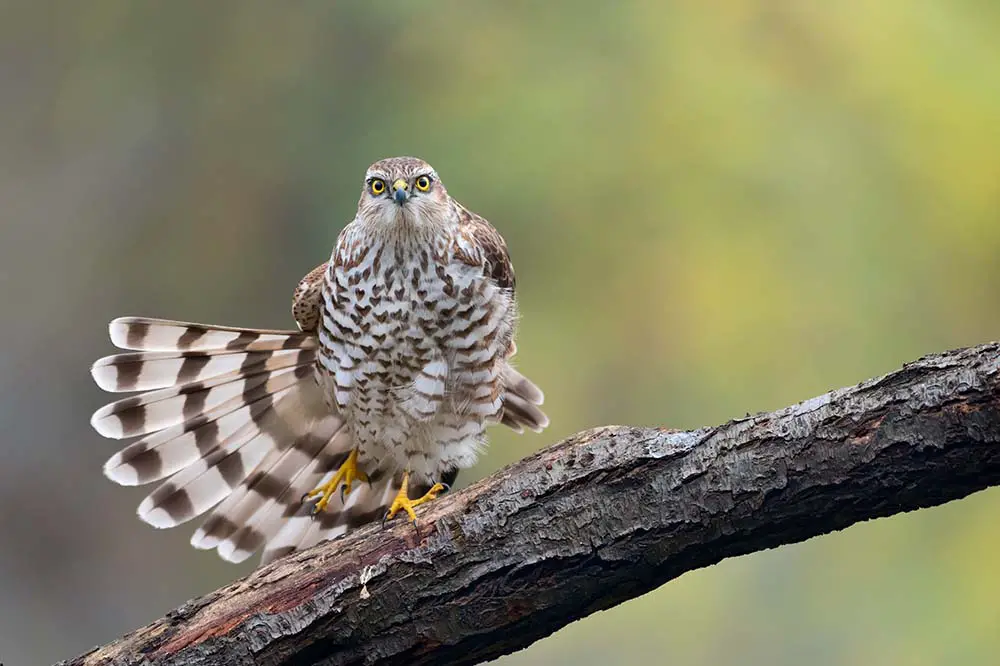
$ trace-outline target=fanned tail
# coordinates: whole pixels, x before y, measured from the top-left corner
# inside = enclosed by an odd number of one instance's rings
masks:
[[[111,392],[139,391],[136,395],[109,404],[96,411],[91,422],[100,434],[115,439],[141,437],[108,459],[103,470],[108,478],[122,485],[140,485],[166,479],[137,508],[141,519],[157,528],[173,527],[214,509],[191,539],[195,548],[216,549],[225,560],[240,562],[264,546],[269,553],[289,551],[285,542],[305,543],[306,533],[318,535],[317,541],[338,535],[340,525],[356,525],[351,512],[354,505],[371,505],[372,516],[385,509],[379,503],[392,481],[388,477],[355,487],[344,508],[338,495],[316,520],[309,519],[309,504],[303,504],[301,496],[337,469],[353,446],[342,419],[327,407],[315,373],[316,336],[299,332],[223,327],[165,320],[129,317],[114,320],[109,327],[113,343],[132,351],[102,358],[93,365],[92,374],[100,387]],[[283,540],[272,544],[279,532]],[[294,518],[306,515],[306,523]]]

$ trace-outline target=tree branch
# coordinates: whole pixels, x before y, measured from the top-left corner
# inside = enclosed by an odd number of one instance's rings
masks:
[[[611,426],[580,433],[420,510],[418,529],[398,520],[387,529],[367,528],[263,567],[246,578],[191,602],[124,638],[64,664],[408,664],[472,664],[518,650],[578,619],[647,592],[684,573],[730,557],[803,540],[865,520],[956,500],[1000,481],[1000,342],[923,358],[892,374],[782,409],[691,432]]]

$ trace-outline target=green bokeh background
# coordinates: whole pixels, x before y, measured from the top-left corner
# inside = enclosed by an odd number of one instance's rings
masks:
[[[507,238],[518,274],[521,311],[519,367],[545,388],[553,427],[542,436],[494,432],[490,451],[466,483],[580,429],[612,422],[690,428],[778,407],[885,372],[924,354],[1000,337],[1000,4],[989,0],[556,2],[68,1],[0,2],[0,484],[0,660],[11,666],[48,663],[114,638],[248,571],[186,546],[192,526],[156,533],[133,517],[145,489],[120,489],[100,477],[100,465],[117,447],[89,430],[88,415],[106,399],[90,383],[87,364],[111,350],[104,325],[114,316],[134,314],[253,326],[288,327],[290,292],[301,275],[327,257],[337,233],[353,214],[365,166],[383,156],[414,153],[435,165],[453,195],[492,221]],[[840,533],[722,563],[684,576],[639,599],[575,623],[501,664],[764,664],[773,665],[994,664],[1000,651],[1000,494],[995,489],[943,507],[858,525]]]

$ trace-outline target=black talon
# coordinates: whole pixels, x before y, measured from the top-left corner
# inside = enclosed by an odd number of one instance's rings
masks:
[[[441,492],[447,493],[451,491],[451,485],[447,483],[443,482],[439,482],[443,487],[443,491]]]
[[[342,484],[340,488],[340,494],[342,505],[346,504],[345,495],[346,484]]]

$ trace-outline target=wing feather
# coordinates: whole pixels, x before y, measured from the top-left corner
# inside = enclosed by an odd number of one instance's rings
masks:
[[[484,218],[470,211],[456,201],[459,218],[459,231],[468,241],[472,251],[459,251],[458,258],[472,265],[482,265],[484,274],[492,279],[501,288],[514,292],[516,280],[513,267],[505,241],[497,229]]]

